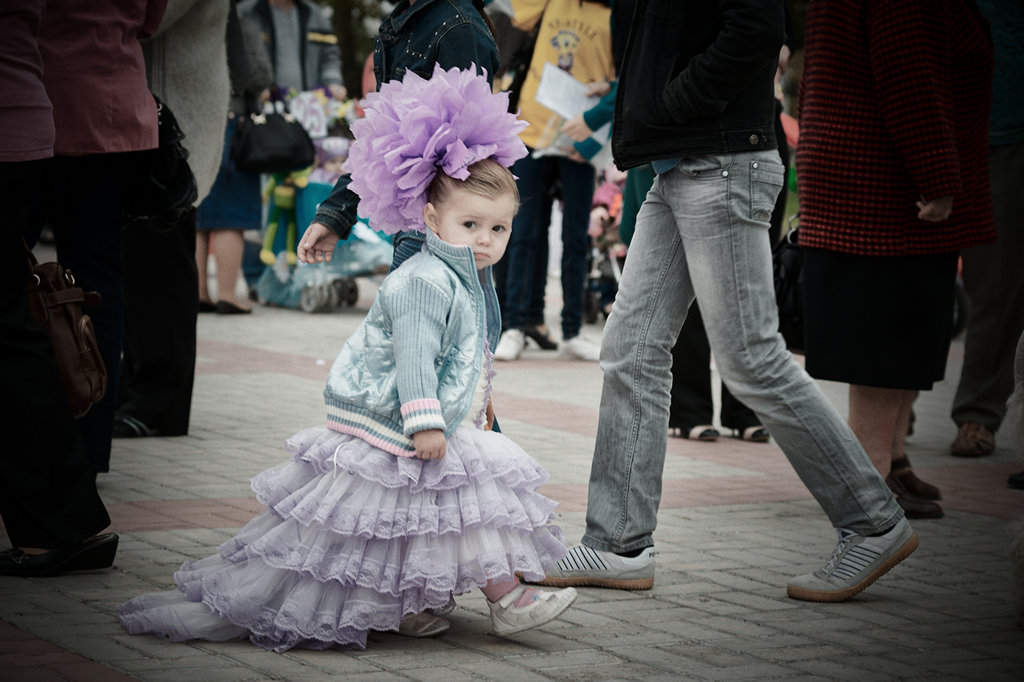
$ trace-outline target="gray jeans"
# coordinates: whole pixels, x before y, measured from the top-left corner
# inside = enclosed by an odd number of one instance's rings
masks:
[[[837,413],[814,382],[792,358],[779,334],[768,232],[770,215],[783,184],[783,169],[776,151],[689,158],[657,177],[639,213],[614,306],[604,332],[600,361],[604,375],[599,424],[591,472],[584,544],[599,550],[622,552],[653,545],[665,455],[670,401],[672,348],[693,298],[699,301],[713,355],[724,382],[735,395],[756,413],[835,526],[869,534],[890,528],[904,514],[844,420]]]

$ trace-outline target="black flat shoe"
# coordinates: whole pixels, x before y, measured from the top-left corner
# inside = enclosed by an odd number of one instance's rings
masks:
[[[532,340],[543,350],[558,350],[558,344],[551,337],[549,333],[545,333],[540,331],[537,326],[525,326],[520,328],[524,335]]]
[[[218,301],[215,305],[215,313],[221,315],[248,314],[252,313],[251,309],[244,309],[226,301]]]
[[[130,416],[121,414],[115,416],[113,427],[113,438],[126,438],[149,437],[158,435],[155,430],[150,428],[142,422]]]
[[[104,569],[112,566],[117,550],[119,538],[117,534],[107,533],[70,547],[52,550],[43,554],[33,555],[27,554],[19,549],[13,548],[0,552],[0,575],[28,577],[50,577],[73,571]]]
[[[217,306],[212,302],[203,300],[199,300],[198,305],[198,313],[206,313],[215,312]]]

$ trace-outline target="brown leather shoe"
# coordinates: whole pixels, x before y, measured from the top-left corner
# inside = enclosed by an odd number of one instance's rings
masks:
[[[942,500],[941,492],[937,487],[918,478],[912,468],[908,458],[905,456],[898,459],[892,460],[890,476],[898,480],[909,494],[924,500]]]
[[[995,441],[994,434],[984,426],[975,422],[966,422],[960,426],[957,437],[950,446],[951,454],[960,457],[979,457],[986,456],[992,453],[995,447]]]
[[[901,483],[890,474],[886,481],[900,506],[904,511],[906,517],[910,519],[937,519],[944,517],[944,512],[940,505],[932,501],[913,496],[905,489]]]

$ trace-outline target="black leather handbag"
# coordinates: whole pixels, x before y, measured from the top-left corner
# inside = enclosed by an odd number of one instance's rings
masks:
[[[231,158],[238,170],[253,173],[285,173],[303,169],[313,165],[315,158],[315,151],[311,138],[298,120],[288,112],[251,113],[240,119],[233,137],[230,152]]]

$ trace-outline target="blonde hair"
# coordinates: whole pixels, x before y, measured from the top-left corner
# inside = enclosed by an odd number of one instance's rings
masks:
[[[515,178],[509,169],[493,159],[483,159],[468,166],[469,177],[464,181],[453,178],[440,171],[435,176],[428,189],[428,201],[438,206],[446,200],[453,188],[460,188],[488,198],[493,198],[508,195],[513,198],[517,211],[520,200]]]

